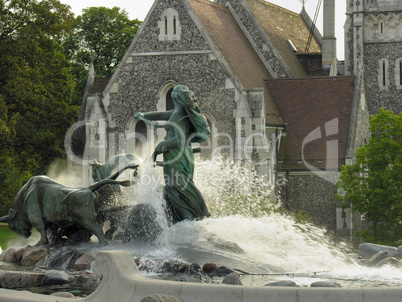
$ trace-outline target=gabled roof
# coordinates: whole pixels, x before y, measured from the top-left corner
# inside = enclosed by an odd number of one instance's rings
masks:
[[[279,117],[279,112],[269,93],[263,79],[270,79],[272,77],[255,51],[249,42],[241,29],[229,11],[225,6],[213,3],[208,0],[188,0],[188,1],[208,33],[211,37],[226,61],[244,88],[255,88],[259,87],[264,89],[266,111],[271,113],[273,117]],[[272,120],[272,122],[279,122],[279,120]]]
[[[276,102],[286,125],[286,134],[281,143],[279,159],[284,161],[278,165],[279,170],[309,170],[303,161],[302,152],[304,152],[304,160],[310,165],[318,169],[324,170],[339,169],[344,163],[348,142],[355,81],[355,76],[344,76],[342,77],[329,77],[294,79],[285,79],[267,80],[266,83]],[[333,155],[337,147],[338,153]]]
[[[291,71],[294,77],[305,77],[307,76],[297,57],[289,45],[288,41],[290,40],[294,45],[298,52],[304,52],[306,47],[310,31],[310,28],[304,19],[301,14],[296,13],[276,5],[263,0],[245,0],[247,5],[261,26],[264,30],[279,53]],[[314,35],[309,49],[309,53],[321,53],[321,46]]]

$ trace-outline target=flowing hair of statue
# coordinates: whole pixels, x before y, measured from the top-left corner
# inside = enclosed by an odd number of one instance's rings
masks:
[[[176,85],[171,95],[176,98],[177,103],[185,109],[188,116],[190,120],[193,125],[195,132],[191,139],[191,143],[200,143],[205,141],[209,138],[210,134],[210,130],[206,119],[204,115],[200,113],[200,110],[197,104],[197,101],[192,91],[187,88],[189,87],[182,85]]]

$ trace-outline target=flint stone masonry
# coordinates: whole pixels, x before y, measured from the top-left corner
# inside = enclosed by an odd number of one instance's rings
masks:
[[[145,22],[147,26],[143,26],[137,35],[134,45],[129,54],[129,59],[120,66],[112,81],[119,86],[116,93],[109,90],[104,102],[108,105],[107,109],[111,122],[108,127],[109,139],[113,134],[119,149],[109,150],[109,157],[115,152],[131,152],[135,150],[127,150],[127,138],[124,136],[134,129],[129,129],[129,125],[132,121],[135,112],[145,112],[159,110],[158,103],[163,96],[160,90],[167,85],[173,86],[179,83],[188,86],[194,93],[197,98],[200,109],[214,125],[218,133],[226,133],[234,142],[236,135],[234,113],[236,109],[235,92],[234,86],[229,89],[225,88],[230,76],[228,72],[213,55],[213,51],[201,32],[181,1],[172,0],[168,1],[159,1]],[[158,22],[161,14],[170,7],[174,7],[180,17],[181,37],[179,41],[159,41],[158,37],[159,33]],[[228,145],[227,136],[220,136],[217,140],[217,144]],[[216,111],[220,113],[219,120],[216,115]],[[111,145],[115,145],[113,141],[109,141]],[[156,137],[159,141],[163,137]],[[154,131],[148,128],[149,132]]]
[[[295,213],[299,213],[301,210],[304,214],[308,214],[308,217],[313,219],[315,225],[326,227],[328,231],[336,232],[336,205],[332,197],[337,193],[332,183],[317,175],[310,173],[299,173],[295,172],[289,174],[286,184],[279,188],[279,194],[286,197],[281,199],[286,201],[285,207],[289,210]]]
[[[378,113],[380,108],[383,107],[388,110],[392,110],[396,113],[402,112],[402,89],[397,89],[395,78],[396,61],[402,56],[401,43],[383,43],[381,44],[369,44],[365,45],[364,67],[365,71],[366,87],[366,93],[368,100],[369,112],[373,114]],[[380,90],[378,81],[380,69],[379,64],[380,60],[384,58],[388,60],[389,66],[388,71],[386,72],[388,87],[384,90]]]

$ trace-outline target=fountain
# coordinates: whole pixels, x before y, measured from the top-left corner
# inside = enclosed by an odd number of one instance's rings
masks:
[[[165,176],[171,167],[166,165],[168,158],[164,156],[164,171],[152,163],[142,164],[135,184],[122,190],[121,198],[131,207],[146,205],[154,209],[152,220],[157,222],[159,226],[152,242],[139,241],[131,235],[129,242],[113,241],[107,247],[96,248],[97,255],[93,269],[102,279],[100,287],[83,301],[113,301],[117,298],[122,301],[138,301],[152,294],[166,294],[185,301],[263,301],[353,301],[398,301],[402,292],[402,267],[387,265],[377,268],[362,265],[356,254],[349,251],[348,245],[332,238],[323,230],[306,221],[299,221],[281,211],[280,203],[276,201],[271,190],[252,168],[225,160],[198,161],[194,173],[191,190],[198,193],[190,203],[195,206],[195,211],[182,211],[183,200],[175,201],[176,188],[170,188]],[[213,263],[231,270],[238,275],[243,286],[222,285],[219,274],[201,272],[197,265]],[[68,301],[60,297],[39,296],[23,293],[19,295],[7,290],[0,290],[0,301]],[[188,272],[193,271],[204,284],[199,284],[165,281],[173,275],[171,270],[167,273],[166,267],[170,265]],[[159,153],[166,153],[167,139],[156,148],[154,160]],[[136,119],[161,118],[160,114],[136,114]],[[291,284],[295,287],[264,287],[260,285]],[[130,224],[135,225],[137,218],[131,218]],[[314,285],[328,287],[312,289]],[[133,257],[137,258],[138,266],[134,264]],[[166,215],[168,209],[172,216]],[[170,127],[168,123],[161,127]]]

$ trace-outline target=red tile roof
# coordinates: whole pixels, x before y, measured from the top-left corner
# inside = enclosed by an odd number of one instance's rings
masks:
[[[274,117],[279,117],[279,111],[272,99],[263,80],[272,78],[272,77],[256,53],[239,26],[229,11],[225,6],[213,3],[208,0],[188,0],[191,6],[222,54],[241,83],[244,88],[264,88],[265,101],[266,111],[272,114],[272,118],[272,122],[282,122]]]
[[[310,28],[304,19],[301,15],[274,4],[268,2],[263,0],[246,0],[246,3],[261,26],[264,30],[279,53],[290,69],[294,77],[306,77],[307,75],[304,70],[297,57],[288,44],[288,39],[295,45],[298,53],[304,53],[310,32]],[[309,53],[321,53],[321,46],[314,36],[309,49]]]
[[[284,161],[278,165],[279,170],[309,170],[308,164],[318,169],[325,170],[337,169],[344,164],[344,159],[348,143],[352,104],[354,94],[355,76],[346,76],[342,77],[328,77],[293,79],[267,80],[266,84],[275,100],[286,124],[286,137],[282,138],[279,159]]]

